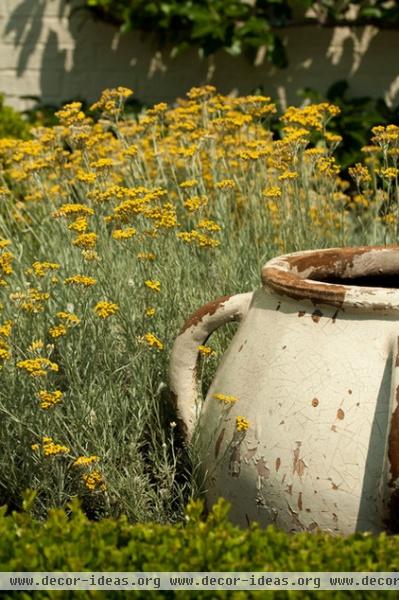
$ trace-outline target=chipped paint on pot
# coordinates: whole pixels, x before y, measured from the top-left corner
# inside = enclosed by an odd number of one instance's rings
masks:
[[[399,246],[345,248],[299,252],[272,259],[262,269],[262,287],[255,292],[222,298],[203,307],[187,321],[173,348],[170,368],[171,388],[176,397],[176,407],[188,440],[197,426],[203,468],[207,475],[207,500],[210,505],[221,495],[232,503],[231,519],[244,527],[254,520],[264,525],[272,523],[288,531],[321,530],[344,535],[359,531],[399,531],[399,312]],[[215,329],[230,320],[240,320],[238,329],[223,357],[204,402],[199,398],[195,371],[198,349]],[[214,395],[222,394],[238,399],[230,402],[219,401]]]

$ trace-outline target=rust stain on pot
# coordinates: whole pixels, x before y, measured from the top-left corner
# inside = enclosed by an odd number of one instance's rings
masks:
[[[241,459],[240,448],[241,447],[237,446],[232,449],[229,465],[229,471],[231,476],[234,477],[239,477],[241,469]]]
[[[292,490],[293,486],[291,483],[290,485],[287,485],[286,491],[290,494],[288,495],[292,495]]]
[[[223,429],[222,429],[216,441],[215,446],[215,458],[217,458],[219,454],[221,444],[226,430],[225,428]]]
[[[332,513],[333,519],[336,523],[338,520],[338,516],[334,513]]]
[[[269,477],[270,471],[268,467],[266,465],[264,458],[262,458],[257,461],[256,465],[256,469],[259,476],[263,478]]]
[[[352,395],[350,394],[352,394],[352,390],[350,389],[348,389],[348,394]]]
[[[247,340],[245,340],[241,345],[238,351],[238,352],[242,352],[241,351],[246,343],[247,343]]]
[[[302,279],[293,273],[290,273],[274,267],[265,267],[262,271],[262,279],[264,284],[270,287],[278,293],[283,294],[296,300],[304,298],[309,299],[315,303],[321,303],[341,307],[345,300],[346,292],[346,288],[338,285],[320,284]]]
[[[312,267],[312,276],[320,278],[333,275],[336,277],[343,276],[344,272],[348,277],[348,273],[353,267],[353,262],[354,258],[368,253],[373,249],[383,248],[379,246],[370,247],[366,246],[354,248],[349,248],[331,249],[327,251],[317,251],[307,254],[289,257],[287,261],[292,268],[296,268],[300,274]]]
[[[362,276],[366,273],[371,275],[379,274],[378,263],[370,253],[377,251],[386,251],[387,247],[383,246],[362,246],[353,248],[343,248],[300,253],[296,256],[288,255],[281,259],[282,265],[265,265],[262,271],[262,280],[264,284],[278,292],[295,299],[309,298],[314,304],[326,304],[334,306],[339,309],[345,304],[346,293],[351,284],[351,279]],[[389,308],[388,303],[382,303],[376,306],[376,310],[383,310]],[[361,303],[355,304],[361,309]],[[372,288],[367,288],[369,293]]]
[[[277,312],[279,310],[281,306],[281,302],[280,301],[277,305],[276,310]]]
[[[320,319],[323,315],[323,314],[319,309],[315,309],[311,316],[313,322],[318,323]]]
[[[340,487],[333,482],[331,482],[332,488],[334,490],[338,490],[339,488]]]
[[[303,460],[299,457],[300,449],[301,442],[297,442],[297,447],[294,451],[293,468],[293,473],[297,473],[300,477],[302,476],[305,470],[306,466]]]
[[[258,447],[256,447],[254,448],[248,449],[248,450],[244,457],[245,462],[247,462],[253,458],[256,454]]]
[[[298,505],[298,509],[301,511],[303,507],[302,496],[302,492],[299,492],[297,504]]]
[[[185,331],[191,327],[196,325],[203,320],[206,315],[213,315],[219,307],[231,298],[230,294],[229,296],[224,296],[217,299],[206,304],[193,313],[185,323],[179,333],[180,336]]]
[[[337,411],[337,417],[339,420],[343,420],[345,416],[345,413],[344,412],[340,407]]]
[[[275,469],[277,473],[281,465],[281,459],[278,457],[276,460],[275,465]]]
[[[332,424],[331,429],[333,432],[337,432],[336,426],[334,424],[333,426]]]
[[[296,525],[300,527],[303,531],[304,528],[304,526],[301,522],[298,517],[298,513],[292,509],[292,508],[288,503],[288,508],[292,518]]]
[[[304,311],[299,311],[298,313],[298,317],[302,317],[307,313]]]
[[[319,525],[315,522],[311,522],[308,526],[307,528],[310,532],[311,531],[317,528],[318,526]]]
[[[314,407],[317,407],[319,403],[319,400],[317,398],[313,398],[311,404],[312,402],[312,406]]]

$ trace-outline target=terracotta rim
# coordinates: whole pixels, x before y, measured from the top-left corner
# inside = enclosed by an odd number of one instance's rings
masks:
[[[399,311],[399,244],[390,246],[365,246],[346,248],[334,248],[323,250],[314,250],[298,252],[281,256],[268,261],[263,267],[261,273],[263,285],[272,289],[278,293],[296,299],[307,299],[316,304],[326,304],[344,308],[355,308],[361,310],[378,310]],[[398,287],[373,287],[347,284],[347,280],[363,277],[393,276],[398,275]],[[346,280],[344,285],[328,282],[329,278]]]

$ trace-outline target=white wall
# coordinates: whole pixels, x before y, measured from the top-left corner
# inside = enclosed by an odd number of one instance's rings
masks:
[[[399,105],[399,31],[379,31],[372,27],[358,28],[352,31],[347,28],[323,28],[312,26],[285,29],[282,33],[286,42],[290,64],[287,70],[274,69],[259,55],[257,67],[240,57],[234,58],[222,51],[215,58],[201,61],[194,49],[174,60],[169,58],[169,49],[157,51],[156,41],[143,40],[139,34],[120,35],[116,28],[94,20],[86,13],[78,10],[69,18],[71,6],[62,0],[0,0],[0,91],[6,94],[7,103],[19,109],[27,108],[33,104],[23,96],[38,96],[43,102],[58,103],[78,97],[93,101],[105,87],[123,85],[134,88],[137,99],[147,103],[154,103],[162,100],[171,102],[194,85],[211,83],[224,93],[248,93],[258,86],[263,86],[263,93],[288,103],[298,102],[297,89],[308,86],[324,92],[332,82],[346,78],[350,84],[350,96],[366,95],[384,98],[391,105]]]

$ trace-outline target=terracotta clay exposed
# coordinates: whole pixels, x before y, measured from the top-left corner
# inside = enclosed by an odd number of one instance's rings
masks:
[[[256,292],[221,298],[201,307],[185,324],[172,350],[170,373],[171,388],[176,397],[177,416],[183,422],[187,442],[197,426],[204,474],[210,474],[206,487],[208,506],[223,496],[232,503],[231,519],[242,526],[257,520],[263,525],[273,524],[288,531],[321,530],[344,535],[359,531],[399,531],[399,339],[399,246],[379,247],[375,246],[297,252],[272,259],[262,269],[262,286]],[[232,320],[240,321],[238,329],[221,361],[205,400],[199,396],[195,372],[199,347],[217,327]],[[219,393],[232,398],[231,403],[218,400]]]

